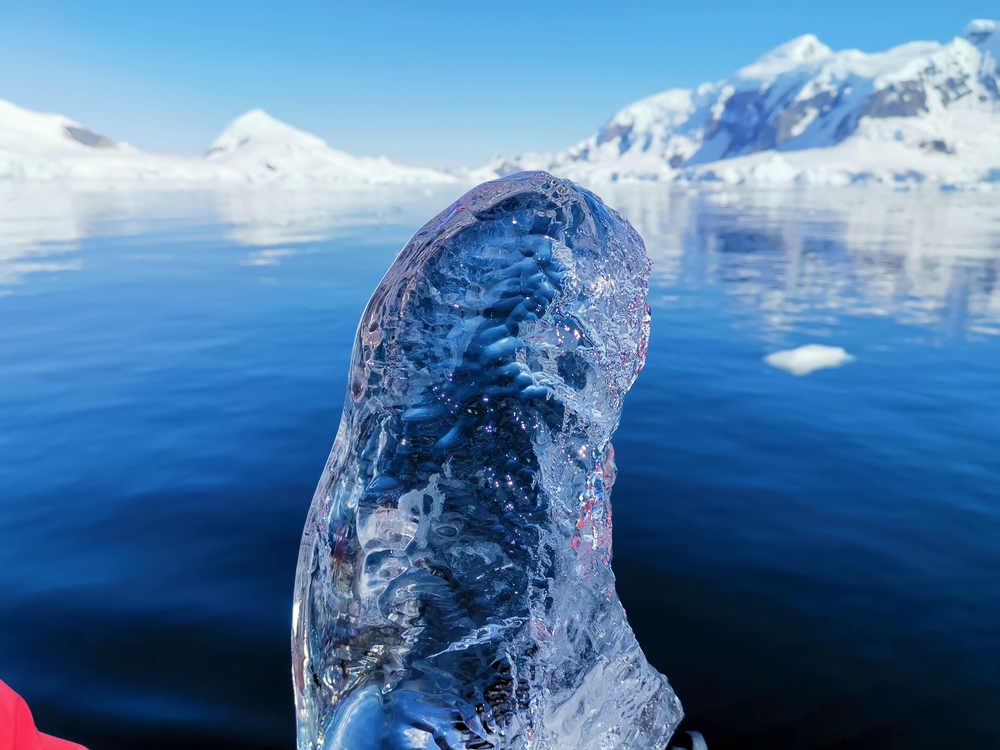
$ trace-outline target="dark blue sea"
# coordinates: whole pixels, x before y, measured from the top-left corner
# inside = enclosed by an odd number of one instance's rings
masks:
[[[859,190],[753,193],[616,187],[603,196],[630,218],[645,238],[654,264],[650,295],[653,318],[648,364],[629,397],[615,443],[620,474],[614,490],[614,562],[621,597],[648,659],[669,676],[688,713],[683,727],[703,732],[711,748],[922,750],[1000,748],[1000,199],[989,195]],[[353,332],[368,296],[409,235],[457,194],[279,192],[102,194],[0,190],[0,678],[28,699],[40,728],[100,750],[293,748],[289,637],[294,569],[304,517],[338,425]],[[842,347],[853,360],[799,377],[765,363],[766,355],[807,344]]]

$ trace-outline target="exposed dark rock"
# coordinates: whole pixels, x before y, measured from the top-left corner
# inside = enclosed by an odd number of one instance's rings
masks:
[[[631,136],[633,131],[633,126],[629,125],[615,124],[600,134],[597,141],[598,145],[612,141],[616,138],[620,138],[619,149],[619,153],[625,153],[632,144]]]
[[[949,145],[946,141],[939,139],[934,140],[924,141],[920,143],[920,148],[930,151],[943,153],[946,154],[955,154],[955,149]]]
[[[758,123],[763,119],[767,91],[745,91],[735,93],[727,100],[723,111],[719,118],[709,123],[705,135],[706,140],[710,139],[721,131],[727,132],[731,139],[725,155],[734,155],[753,143]]]
[[[927,111],[926,102],[926,93],[922,81],[911,81],[900,84],[892,84],[874,93],[867,99],[860,112],[861,117],[867,116],[873,118],[906,117],[916,116],[923,111]]]
[[[912,81],[899,84],[892,84],[871,94],[859,109],[851,112],[839,121],[834,132],[834,141],[840,142],[854,133],[862,117],[880,118],[917,116],[921,111],[927,111],[926,102],[926,92],[921,81]]]
[[[968,83],[969,75],[964,75],[959,78],[949,78],[943,83],[935,87],[941,95],[942,102],[947,105],[973,92]]]
[[[858,119],[857,112],[852,112],[840,120],[834,132],[834,138],[835,142],[840,142],[852,134],[856,130]]]
[[[991,75],[983,74],[980,79],[985,88],[987,89],[995,100],[1000,100],[1000,63],[998,63],[997,75]]]
[[[811,111],[816,110],[822,111],[830,107],[836,98],[832,91],[824,91],[808,99],[797,102],[779,111],[775,117],[762,128],[758,136],[755,150],[769,149],[783,144],[795,137],[793,130]]]
[[[980,45],[992,36],[993,31],[986,29],[979,29],[968,32],[965,37],[973,44],[977,46]]]
[[[115,142],[101,135],[87,129],[71,126],[65,126],[64,130],[69,137],[75,141],[85,146],[96,148],[112,148],[117,145]]]
[[[706,140],[723,130],[729,134],[730,140],[723,157],[772,149],[787,142],[796,136],[795,127],[814,110],[826,111],[837,102],[839,95],[829,91],[823,91],[808,99],[792,103],[788,102],[798,93],[798,88],[792,88],[778,101],[768,107],[766,106],[772,90],[741,92],[733,95],[728,101],[719,119],[709,124],[706,133]]]

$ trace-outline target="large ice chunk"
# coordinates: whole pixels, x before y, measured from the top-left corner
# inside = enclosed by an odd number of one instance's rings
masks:
[[[610,489],[616,472],[610,439],[618,424],[624,397],[645,361],[649,320],[646,299],[649,266],[642,240],[628,223],[591,193],[542,172],[525,172],[479,186],[422,228],[404,248],[372,296],[359,325],[341,425],[306,522],[299,559],[294,607],[293,666],[301,750],[664,748],[683,713],[667,680],[645,661],[615,591],[612,569]]]

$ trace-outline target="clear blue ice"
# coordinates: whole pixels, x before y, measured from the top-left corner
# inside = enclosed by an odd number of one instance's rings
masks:
[[[590,192],[542,172],[529,172],[480,185],[423,227],[403,249],[370,299],[357,331],[342,422],[305,525],[297,572],[293,642],[299,750],[664,748],[683,713],[667,679],[646,662],[618,599],[613,574],[610,493],[616,472],[611,438],[619,422],[623,401],[644,362],[650,322],[646,302],[649,263],[642,240],[629,223]]]

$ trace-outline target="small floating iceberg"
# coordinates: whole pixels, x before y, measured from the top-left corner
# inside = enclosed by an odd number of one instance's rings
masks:
[[[797,348],[775,352],[765,357],[764,361],[773,367],[784,370],[796,376],[805,376],[819,369],[836,368],[856,359],[841,347],[828,346],[819,344],[808,344]]]
[[[684,738],[677,736],[672,739],[675,741],[680,741],[680,744],[674,745],[670,750],[708,750],[708,746],[702,734],[696,731],[686,731],[688,737]]]

